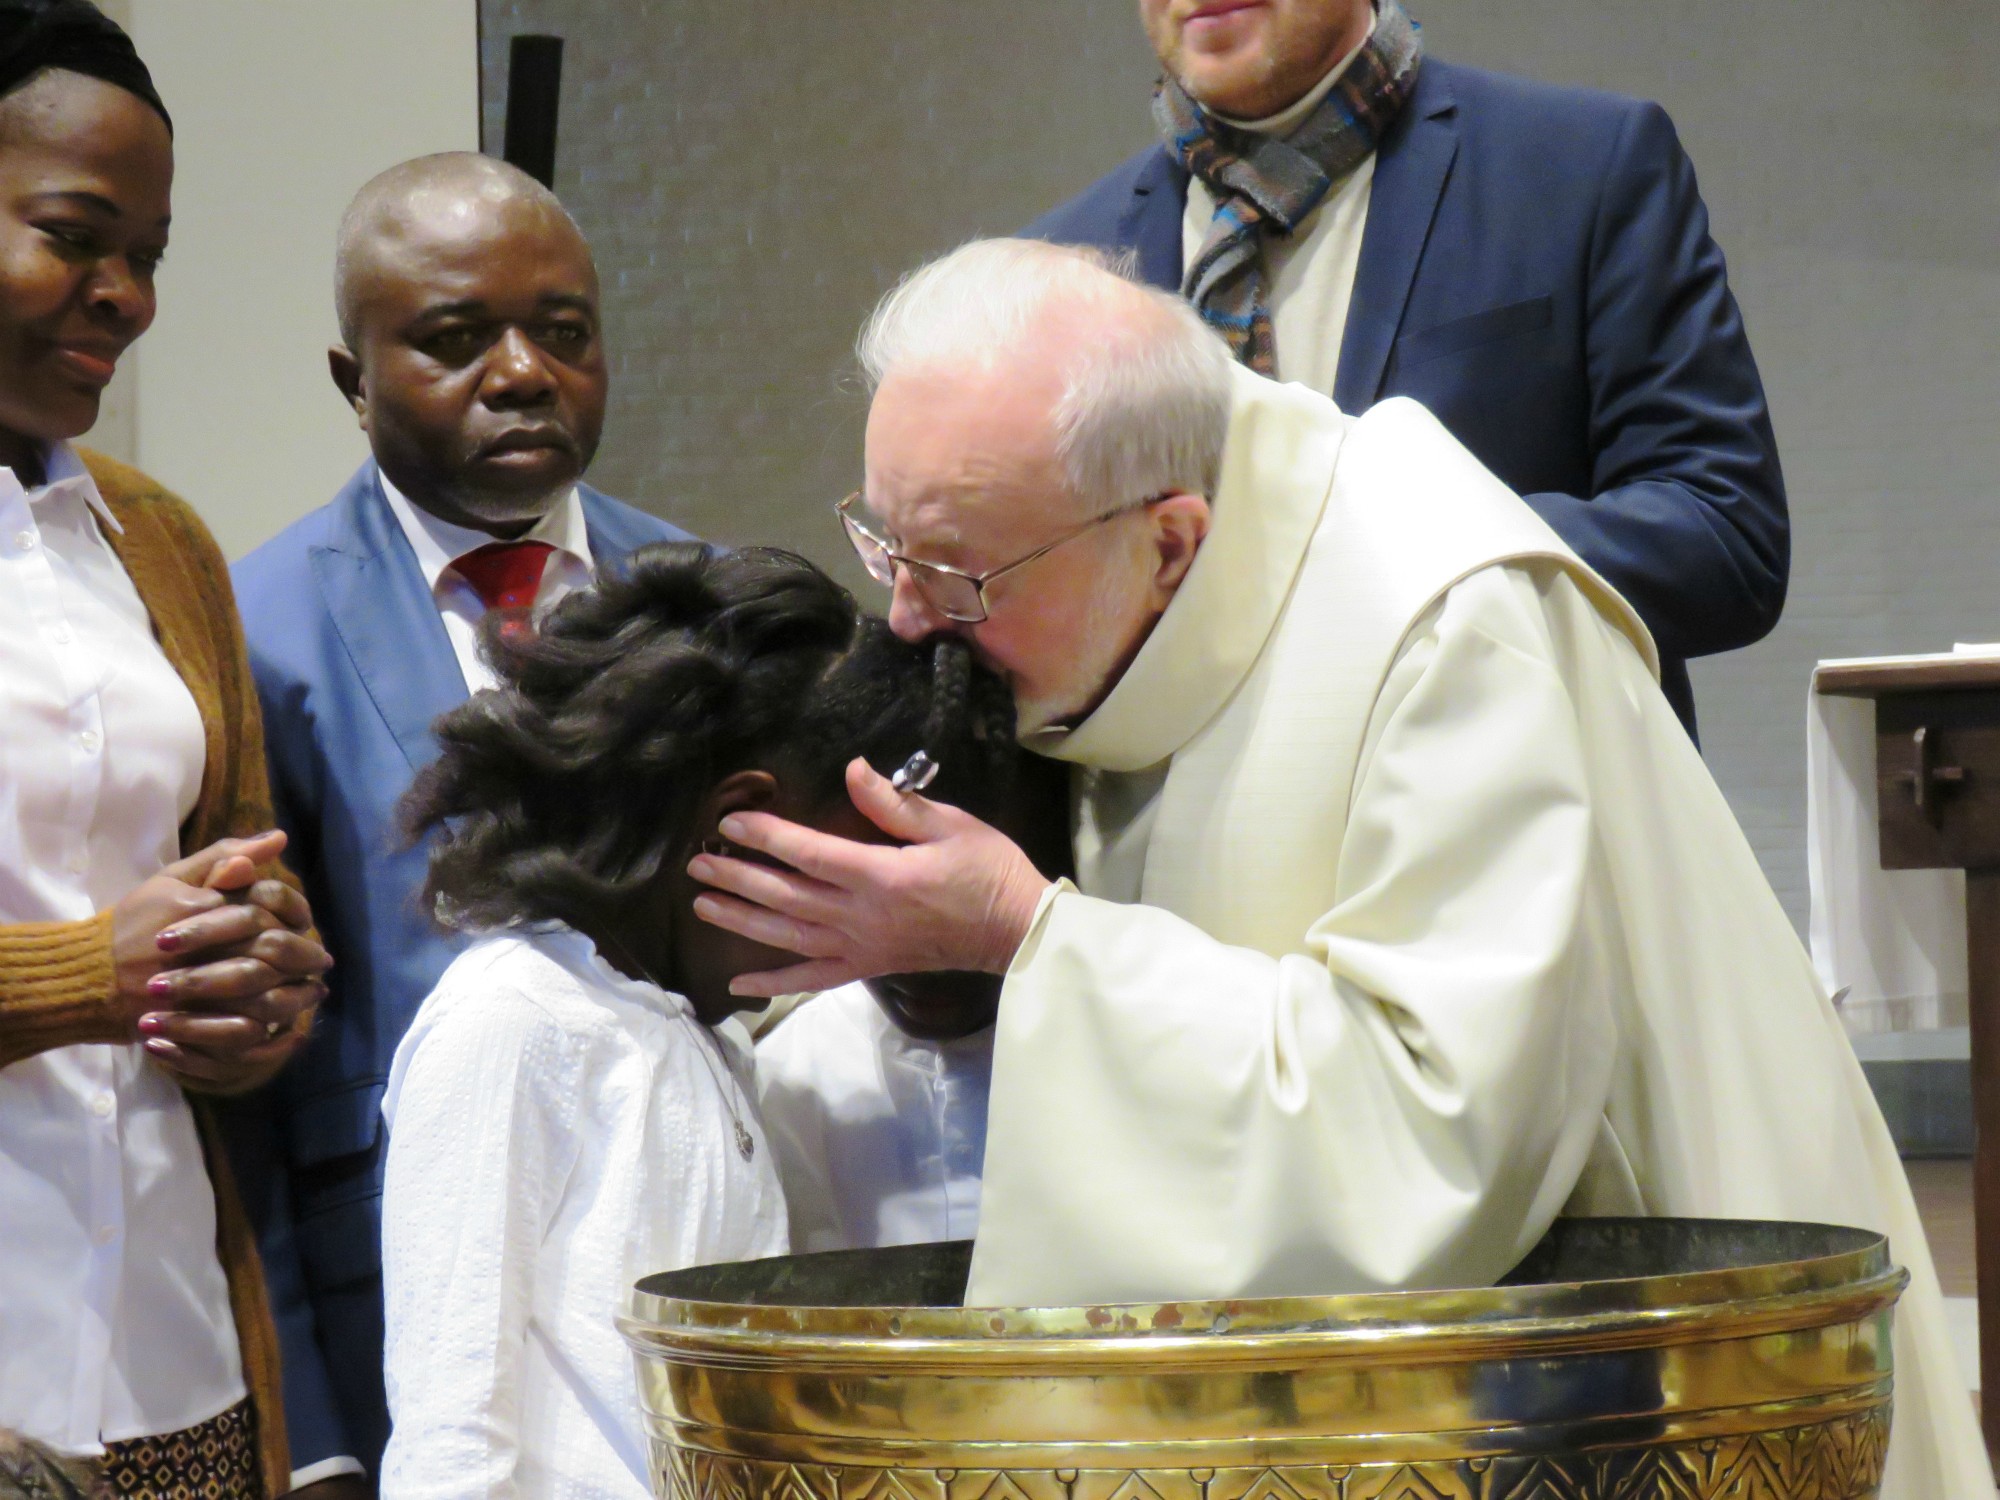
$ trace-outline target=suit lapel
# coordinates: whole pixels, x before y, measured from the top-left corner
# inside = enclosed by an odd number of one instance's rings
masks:
[[[1333,397],[1342,410],[1356,415],[1374,404],[1380,393],[1388,360],[1458,147],[1456,106],[1449,89],[1447,69],[1433,60],[1424,62],[1410,103],[1379,149]]]
[[[312,549],[311,562],[333,623],[364,686],[413,769],[419,770],[437,754],[429,728],[438,715],[467,700],[467,688],[440,616],[415,557],[378,485],[374,463],[368,462],[334,501],[335,522],[326,545]]]
[[[1117,229],[1116,243],[1136,251],[1140,276],[1146,283],[1173,292],[1179,292],[1182,278],[1182,226],[1186,203],[1187,176],[1163,147],[1152,152],[1134,179],[1131,194],[1122,211]]]
[[[593,562],[597,566],[621,559],[647,543],[684,538],[684,534],[649,516],[617,504],[585,484],[579,483],[577,487]]]

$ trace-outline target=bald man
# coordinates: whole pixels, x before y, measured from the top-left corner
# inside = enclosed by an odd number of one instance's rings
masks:
[[[368,1489],[386,1438],[379,1241],[382,1154],[379,1102],[390,1061],[410,1019],[457,949],[418,909],[426,853],[400,847],[393,810],[415,771],[433,757],[432,720],[493,680],[477,649],[479,623],[490,607],[544,609],[589,578],[592,564],[683,533],[578,483],[598,444],[607,390],[596,273],[586,241],[552,193],[514,168],[480,155],[449,153],[393,167],[362,188],[341,223],[335,291],[343,343],[329,351],[330,374],[367,436],[373,454],[336,497],[241,561],[234,574],[265,719],[277,812],[335,965],[315,1036],[283,1079],[239,1110],[232,1145],[260,1236],[279,1326],[295,1485],[319,1485],[322,1498]]]

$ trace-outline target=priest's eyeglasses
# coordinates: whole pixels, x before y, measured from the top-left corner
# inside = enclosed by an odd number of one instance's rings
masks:
[[[872,578],[893,589],[898,567],[903,568],[928,606],[952,622],[968,624],[982,623],[990,616],[986,585],[1023,567],[1068,542],[1105,523],[1169,498],[1170,492],[1131,502],[1096,516],[1016,560],[978,575],[944,564],[921,561],[894,550],[888,541],[869,530],[854,513],[865,496],[857,490],[835,506],[851,545]]]

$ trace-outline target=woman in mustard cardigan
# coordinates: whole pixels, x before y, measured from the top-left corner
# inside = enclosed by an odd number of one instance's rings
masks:
[[[254,1088],[300,1045],[326,964],[303,900],[276,863],[258,711],[223,560],[193,512],[139,473],[68,446],[91,426],[118,356],[153,320],[155,271],[165,247],[172,169],[171,123],[125,34],[82,0],[0,0],[0,1428],[99,1466],[114,1494],[177,1499],[272,1496],[289,1487],[274,1340],[255,1251],[200,1096]]]

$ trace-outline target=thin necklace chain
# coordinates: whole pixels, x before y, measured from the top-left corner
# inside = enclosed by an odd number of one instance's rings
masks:
[[[698,1045],[696,1050],[719,1092],[731,1119],[736,1147],[743,1160],[749,1163],[755,1156],[755,1141],[736,1105],[735,1098],[741,1091],[740,1083],[722,1051],[722,1043],[699,1017],[691,1014],[689,1018],[697,1031],[705,1037],[707,1046]],[[635,972],[664,993],[672,993],[654,979],[644,965],[637,963],[617,940],[608,936],[599,940],[600,946],[609,945],[624,968]],[[728,1081],[717,1073],[718,1059]],[[710,1058],[709,1048],[714,1048],[716,1058]],[[681,996],[691,1011],[692,1002]]]

